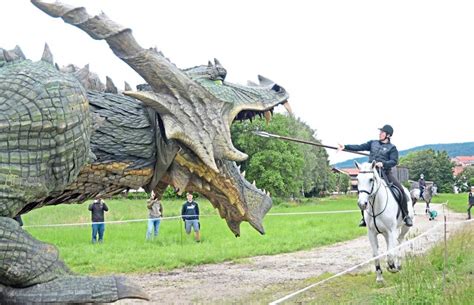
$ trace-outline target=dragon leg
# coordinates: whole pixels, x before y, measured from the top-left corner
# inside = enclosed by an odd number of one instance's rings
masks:
[[[147,295],[138,287],[130,283],[124,277],[106,276],[102,277],[80,276],[74,275],[59,257],[58,249],[52,245],[38,241],[20,227],[18,223],[9,217],[0,217],[0,299],[7,304],[53,303],[92,303],[113,302],[123,298],[131,298],[148,299]]]

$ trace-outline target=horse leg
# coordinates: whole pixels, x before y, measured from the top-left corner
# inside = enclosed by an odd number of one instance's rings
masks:
[[[398,245],[398,241],[396,237],[397,236],[396,231],[398,230],[392,230],[385,234],[384,235],[387,243],[387,247],[388,253],[387,255],[388,271],[393,273],[399,271],[399,264],[398,251],[399,250],[395,249]]]
[[[369,230],[368,235],[370,243],[371,244],[373,257],[379,256],[378,255],[378,242],[377,235],[376,233]],[[380,261],[381,260],[377,259],[374,261],[376,273],[376,282],[381,283],[384,281],[382,274],[382,270],[380,266]]]
[[[410,227],[405,226],[407,225],[402,225],[401,228],[401,230],[397,240],[398,242],[398,244],[400,244],[404,241],[405,237],[408,232],[410,228]]]

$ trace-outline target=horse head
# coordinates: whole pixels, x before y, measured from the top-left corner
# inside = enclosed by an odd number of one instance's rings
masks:
[[[355,160],[355,166],[360,170],[357,176],[358,184],[358,205],[361,210],[365,210],[367,207],[370,200],[374,198],[376,193],[378,189],[377,185],[379,185],[380,181],[380,177],[375,167],[375,161],[369,163],[367,162],[360,164]]]
[[[432,196],[438,195],[437,194],[437,187],[435,185],[431,184],[427,186],[425,192],[427,191]]]

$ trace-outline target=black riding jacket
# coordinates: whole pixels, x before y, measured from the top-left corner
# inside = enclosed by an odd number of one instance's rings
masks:
[[[378,162],[382,162],[384,171],[389,171],[390,169],[398,164],[398,160],[399,154],[396,146],[389,142],[387,143],[383,143],[378,140],[372,140],[360,145],[344,145],[345,150],[354,151],[369,151],[369,162],[375,161]]]

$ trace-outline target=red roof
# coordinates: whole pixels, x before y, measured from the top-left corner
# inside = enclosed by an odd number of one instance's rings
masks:
[[[340,170],[343,171],[350,175],[350,176],[354,176],[358,175],[359,171],[359,169],[355,168],[345,168]]]
[[[457,156],[452,159],[456,164],[463,165],[474,164],[474,156]]]

